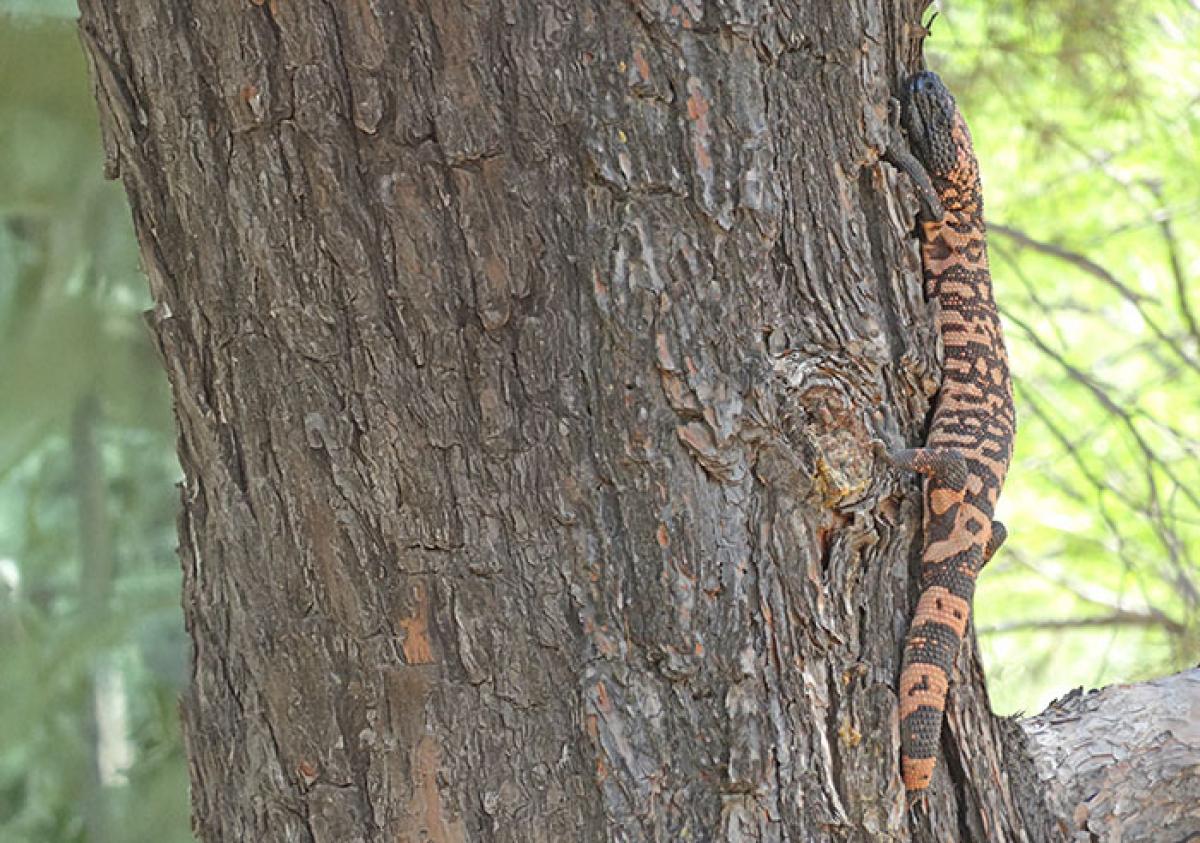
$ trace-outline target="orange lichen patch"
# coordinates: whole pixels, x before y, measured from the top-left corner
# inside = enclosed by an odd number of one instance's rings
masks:
[[[970,611],[969,602],[940,586],[932,586],[921,594],[914,616],[914,624],[918,625],[923,622],[936,622],[949,627],[961,638],[965,633]]]
[[[902,776],[905,787],[908,791],[923,790],[929,786],[936,763],[936,758],[913,759],[906,757],[902,757]]]
[[[634,49],[633,58],[634,65],[643,82],[650,82],[650,66],[645,56],[640,48]]]
[[[296,767],[296,773],[303,780],[306,785],[310,785],[317,780],[318,770],[315,764],[306,760],[301,760]]]
[[[414,752],[413,775],[413,794],[408,807],[410,836],[402,837],[405,841],[425,840],[431,843],[466,843],[465,825],[461,819],[448,817],[438,782],[441,757],[440,747],[431,736],[426,735],[421,738]]]
[[[922,706],[932,708],[939,711],[943,710],[948,687],[948,677],[942,669],[934,665],[919,663],[909,665],[902,671],[899,687],[899,716],[901,721]]]
[[[415,590],[417,605],[415,613],[409,617],[400,619],[398,623],[405,634],[401,647],[407,663],[411,665],[432,663],[433,659],[428,620],[429,605],[427,592],[423,584],[419,584]]]
[[[689,119],[695,123],[695,127],[692,142],[694,156],[698,166],[702,172],[708,173],[713,167],[712,157],[708,149],[708,139],[710,132],[708,117],[711,105],[703,95],[699,80],[693,77],[688,80],[687,86],[689,94],[687,102],[687,106]]]
[[[665,549],[669,547],[670,543],[670,537],[666,525],[660,523],[656,532],[656,538],[660,547]]]
[[[611,701],[607,693],[605,684],[601,682],[596,684],[596,701],[598,709],[605,712],[611,711]]]
[[[845,745],[851,748],[858,746],[862,739],[862,735],[858,730],[854,728],[848,720],[843,720],[839,728],[838,733],[839,737]]]

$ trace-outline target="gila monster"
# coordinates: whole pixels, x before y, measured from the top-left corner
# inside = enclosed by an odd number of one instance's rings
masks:
[[[977,573],[1006,538],[1005,526],[991,518],[1011,459],[1015,420],[1010,377],[1002,330],[991,287],[979,171],[968,128],[947,88],[935,74],[923,71],[910,78],[905,94],[903,124],[915,157],[893,148],[886,157],[912,177],[922,203],[921,250],[926,295],[940,303],[939,328],[944,348],[943,376],[924,448],[891,451],[876,441],[877,452],[893,465],[924,475],[924,529],[919,601],[905,642],[899,686],[902,779],[910,795],[928,788],[936,763],[950,674],[967,627]]]

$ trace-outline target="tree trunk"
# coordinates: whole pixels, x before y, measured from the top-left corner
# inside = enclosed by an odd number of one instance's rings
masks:
[[[962,653],[937,774],[926,806],[909,812],[898,772],[898,650],[913,605],[920,512],[917,482],[875,464],[868,442],[880,432],[918,443],[939,372],[930,311],[922,299],[908,186],[881,164],[890,94],[917,63],[922,3],[707,0],[596,2],[82,0],[82,32],[97,84],[110,173],[125,180],[156,305],[150,316],[173,386],[184,478],[180,538],[194,674],[183,705],[197,833],[204,840],[596,841],[1055,840],[1033,782],[1032,766],[989,710],[973,641]]]

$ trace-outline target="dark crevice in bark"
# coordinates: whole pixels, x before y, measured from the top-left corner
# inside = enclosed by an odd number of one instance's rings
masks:
[[[967,771],[961,763],[958,747],[951,741],[942,740],[941,751],[946,763],[950,779],[953,783],[956,796],[956,819],[958,826],[958,839],[965,840],[978,839],[977,829],[973,828],[971,820],[972,812],[977,811],[979,807],[971,796],[970,785],[966,775]],[[943,728],[943,736],[947,733]]]

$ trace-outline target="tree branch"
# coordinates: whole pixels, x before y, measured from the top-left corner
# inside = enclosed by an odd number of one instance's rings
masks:
[[[1137,685],[1117,685],[1084,694],[1079,689],[1052,703],[1042,714],[1020,721],[1040,779],[1063,827],[1077,834],[1069,839],[1185,841],[1200,835],[1200,683],[1200,668]]]

